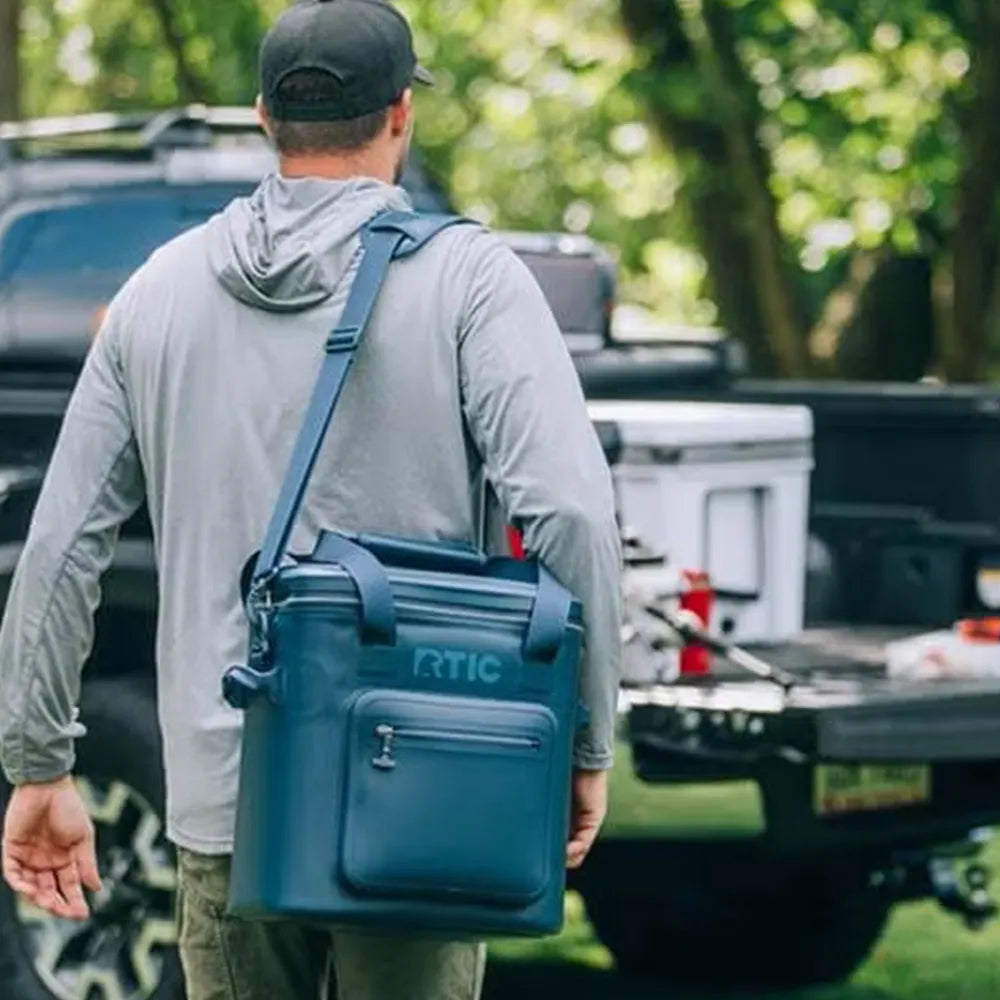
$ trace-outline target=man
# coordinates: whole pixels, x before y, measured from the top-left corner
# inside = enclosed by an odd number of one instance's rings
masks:
[[[101,573],[108,566],[119,527],[146,499],[154,531],[161,594],[157,641],[158,696],[165,748],[169,837],[180,847],[180,951],[191,1000],[302,1000],[320,996],[330,964],[340,1000],[465,1000],[479,995],[485,949],[469,943],[361,936],[304,926],[237,920],[224,915],[237,786],[241,717],[220,700],[220,675],[244,653],[245,625],[238,593],[238,571],[261,540],[330,330],[339,316],[358,261],[358,228],[380,211],[410,207],[397,181],[412,130],[412,83],[429,77],[416,63],[406,20],[382,0],[311,0],[286,10],[262,44],[260,117],[280,156],[280,172],[208,222],[165,245],[128,281],[111,305],[71,401],[11,591],[0,637],[0,758],[13,790],[4,825],[3,871],[12,889],[59,916],[86,918],[85,889],[99,888],[91,826],[71,779],[81,667],[90,649]],[[476,226],[459,226],[445,232],[412,258],[393,264],[329,433],[293,549],[303,551],[321,526],[438,538],[476,538],[474,486],[485,472],[510,520],[522,527],[526,544],[584,601],[587,647],[581,688],[592,718],[577,742],[568,866],[580,865],[604,817],[617,677],[620,559],[610,479],[569,358],[550,311],[528,271],[500,240]]]

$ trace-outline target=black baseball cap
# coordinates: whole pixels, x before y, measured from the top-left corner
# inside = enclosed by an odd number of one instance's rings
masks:
[[[270,116],[279,121],[337,121],[359,117],[389,107],[414,81],[431,85],[433,76],[417,63],[409,22],[388,0],[305,0],[288,8],[267,32],[260,49],[259,70],[262,101]],[[289,74],[305,69],[329,73],[337,96],[326,101],[282,101],[278,94],[281,83]]]

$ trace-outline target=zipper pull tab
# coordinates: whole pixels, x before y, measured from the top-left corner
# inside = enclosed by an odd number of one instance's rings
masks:
[[[389,724],[379,724],[375,729],[375,736],[381,741],[380,752],[372,761],[374,767],[384,770],[391,770],[396,766],[396,762],[392,755],[395,736],[395,729]]]

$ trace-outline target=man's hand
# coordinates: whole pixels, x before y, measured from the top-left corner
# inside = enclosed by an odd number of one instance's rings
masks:
[[[578,769],[573,772],[570,834],[567,850],[567,867],[571,869],[579,868],[593,845],[607,812],[607,794],[608,772],[604,770],[588,770]]]
[[[4,879],[11,888],[39,907],[61,917],[83,920],[89,913],[82,887],[97,891],[101,888],[96,859],[93,827],[82,799],[71,778],[67,776],[50,783],[21,785],[15,788],[10,798],[4,823],[2,851]]]

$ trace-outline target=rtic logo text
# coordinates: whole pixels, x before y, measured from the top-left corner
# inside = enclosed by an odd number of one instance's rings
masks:
[[[419,677],[491,685],[500,681],[502,674],[502,663],[496,656],[465,651],[429,648],[417,648],[414,653],[413,666],[413,675]]]

